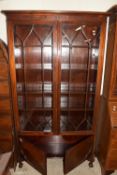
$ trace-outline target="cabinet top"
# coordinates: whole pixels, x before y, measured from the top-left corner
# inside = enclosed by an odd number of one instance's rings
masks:
[[[7,20],[18,21],[22,21],[26,20],[29,21],[33,20],[37,20],[44,21],[42,20],[50,21],[54,21],[58,20],[62,22],[63,21],[73,21],[86,22],[91,23],[93,20],[93,23],[101,23],[106,17],[110,15],[110,13],[102,12],[84,12],[68,11],[30,11],[26,10],[20,11],[21,10],[15,11],[17,10],[12,11],[8,10],[9,11],[2,11],[2,13],[3,13],[7,16]]]
[[[50,15],[103,15],[107,16],[111,14],[108,12],[98,12],[84,11],[48,11],[38,10],[40,11],[34,10],[3,10],[2,13],[3,13],[7,16],[12,15],[45,15],[43,14]]]

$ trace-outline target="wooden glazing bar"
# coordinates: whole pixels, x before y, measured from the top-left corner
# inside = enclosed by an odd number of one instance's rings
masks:
[[[44,62],[43,58],[44,60],[43,55],[43,43],[41,43],[41,68],[42,76],[41,74],[42,78],[42,108],[44,108]]]
[[[72,52],[71,43],[69,43],[69,59],[68,57],[69,61],[69,77],[68,84],[69,82],[68,87],[68,117],[70,117],[70,110],[69,112],[70,106],[70,90],[71,76],[71,60]]]
[[[22,55],[23,69],[23,75],[24,79],[23,86],[23,91],[26,92],[26,73],[25,64],[26,64],[25,60],[25,56],[23,44],[22,45]],[[25,93],[24,95],[23,98],[24,96],[23,100],[24,106],[25,116],[26,116],[27,102],[27,96]]]
[[[88,51],[88,56],[87,67],[88,71],[87,72],[86,85],[86,90],[85,103],[85,112],[84,116],[86,120],[86,114],[87,110],[86,112],[87,104],[88,97],[89,93],[88,95],[89,87],[89,85],[90,81],[89,83],[90,69],[91,55],[91,43],[88,43],[89,48]]]

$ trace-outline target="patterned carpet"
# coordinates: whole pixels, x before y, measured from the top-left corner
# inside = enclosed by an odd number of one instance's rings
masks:
[[[76,168],[74,169],[69,173],[66,175],[101,175],[101,172],[99,164],[97,160],[97,158],[94,163],[94,167],[93,168],[89,168],[88,163],[88,161],[86,161]],[[47,160],[47,169],[48,175],[63,175],[63,160],[60,158],[52,158]],[[28,164],[25,161],[24,164],[22,168],[20,170],[17,166],[16,172],[13,172],[13,170],[11,170],[12,175],[42,175],[38,172]],[[116,172],[111,175],[117,175],[117,172]]]

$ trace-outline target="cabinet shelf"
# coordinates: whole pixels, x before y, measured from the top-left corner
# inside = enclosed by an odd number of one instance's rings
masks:
[[[61,88],[61,94],[67,94],[65,95],[70,94],[86,94],[86,87],[80,88],[72,88],[69,90],[67,86],[68,85],[64,86]],[[93,94],[91,95],[95,94],[95,88],[93,87],[90,88],[89,86],[89,90],[88,88],[87,94]]]
[[[35,82],[27,82],[26,86],[25,87],[25,91],[28,92],[34,92],[35,90],[35,93],[42,92],[50,92],[50,93],[54,91],[52,91],[53,87],[53,82],[47,82],[47,81],[43,83],[42,81],[38,82],[37,83]],[[24,84],[26,83],[22,82],[18,82],[17,85],[17,92],[19,92],[19,93],[23,91],[24,89]]]
[[[73,71],[86,71],[84,73],[89,70],[92,71],[97,71],[97,64],[91,64],[89,68],[87,68],[87,64],[79,64],[81,63],[75,64],[69,64],[71,65],[62,63],[61,66],[61,70],[64,71],[70,71],[68,70]]]
[[[93,110],[93,105],[90,107],[87,106],[87,108],[84,108],[80,106],[79,107],[73,106],[67,107],[67,105],[65,105],[65,107],[62,105],[61,104],[60,110],[63,111],[67,111],[65,112],[70,111],[93,111],[94,109]],[[29,106],[28,108],[28,104],[26,109],[25,110],[25,106],[21,106],[21,108],[19,104],[19,110],[22,111],[51,111],[56,110],[51,107],[41,106],[36,108],[32,106]]]
[[[62,131],[61,134],[63,136],[71,136],[69,135],[74,136],[76,135],[77,137],[78,135],[83,136],[94,135],[94,132],[91,130],[87,130],[85,131]],[[19,136],[45,136],[46,137],[44,132],[42,131],[20,131],[19,134]],[[48,132],[48,136],[53,136],[53,132]]]
[[[35,108],[30,109],[32,108],[28,109],[19,109],[19,112],[25,112],[38,111],[36,112],[41,111],[53,111],[53,108],[37,108],[39,109]]]
[[[65,111],[65,112],[69,111],[73,112],[71,111],[82,111],[80,112],[87,111],[87,112],[90,111],[88,112],[92,111],[91,112],[95,109],[91,108],[92,109],[86,108],[88,109],[80,108],[61,108],[61,111]]]
[[[88,92],[84,91],[86,92],[81,91],[77,91],[76,92],[74,91],[75,92],[71,91],[67,92],[69,91],[65,92],[64,91],[62,92],[61,90],[61,95],[81,95],[81,94],[85,95],[87,93],[89,95],[95,95],[95,92],[90,92],[90,91]]]
[[[88,69],[82,68],[61,68],[62,71],[69,71],[69,69],[72,73],[72,71],[76,72],[80,72],[83,71],[85,73],[90,70],[91,71],[93,72],[94,70],[94,72],[97,71],[97,68],[92,68]]]
[[[18,91],[17,94],[20,95],[43,95],[41,94],[46,95],[53,95],[53,92],[45,91],[41,92],[43,91],[37,92],[33,91],[29,92]],[[76,91],[61,91],[61,95],[77,95],[84,94],[84,96],[87,92],[88,95],[95,95],[95,92],[92,92],[88,91],[90,92]]]
[[[89,46],[87,45],[71,45],[73,46],[66,45],[62,45],[63,49],[64,47],[67,48],[85,48],[89,49]],[[98,44],[96,47],[96,45],[92,45],[91,49],[92,48],[99,49],[99,48]]]
[[[17,94],[22,96],[23,95],[35,95],[33,96],[38,95],[53,95],[53,92],[49,92],[45,91],[41,92],[43,91],[37,92],[33,91],[31,92],[17,92]]]
[[[44,63],[42,68],[42,64],[37,64],[39,63],[33,64],[26,63],[25,68],[27,70],[33,70],[38,71],[36,70],[41,71],[47,70],[52,71],[53,71],[52,66],[52,64],[50,63]],[[16,63],[16,70],[24,70],[24,67],[22,63]]]
[[[37,63],[36,64],[32,64],[26,63],[25,68],[27,70],[33,70],[37,71],[36,70],[40,71],[47,70],[53,71],[52,66],[53,68],[52,63],[45,63],[44,62],[43,67],[42,69],[42,65]],[[70,69],[72,71],[88,71],[87,66],[88,65],[76,64],[71,64],[69,67],[69,64],[61,64],[61,69],[62,71],[66,71]],[[16,63],[16,70],[20,70],[24,69],[24,67],[22,63]],[[89,69],[91,71],[97,71],[97,64],[95,65],[96,64],[92,64]]]
[[[17,44],[19,45],[15,44],[15,48],[34,48],[38,47],[36,48],[41,47],[53,47],[53,45],[52,44],[48,45],[42,45],[44,46],[38,45],[23,45]]]

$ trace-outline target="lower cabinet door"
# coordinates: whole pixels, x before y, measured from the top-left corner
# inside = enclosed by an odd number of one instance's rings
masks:
[[[93,141],[92,137],[88,137],[81,141],[77,144],[72,147],[65,152],[64,163],[64,171],[65,175],[67,173],[80,164],[85,160],[86,160],[89,155],[90,154],[91,154],[92,149]]]
[[[25,161],[26,161],[37,170],[44,175],[47,175],[47,159],[46,159],[47,157],[45,152],[44,151],[33,144],[25,139],[20,139],[20,144],[21,152],[23,152],[24,157]]]

